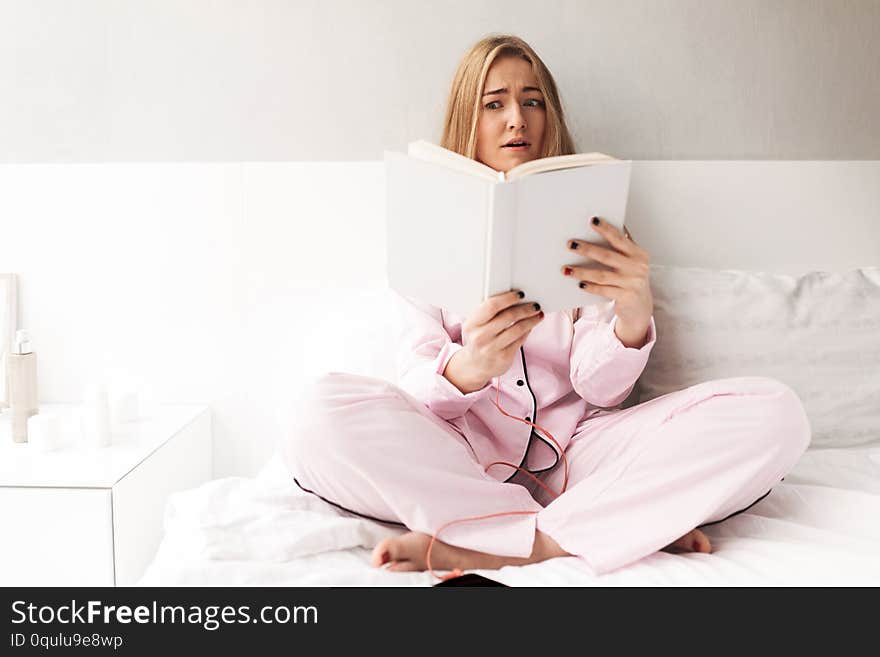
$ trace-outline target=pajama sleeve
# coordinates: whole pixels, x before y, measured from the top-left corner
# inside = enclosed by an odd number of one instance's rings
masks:
[[[575,391],[591,405],[604,408],[615,407],[627,398],[645,367],[650,353],[656,341],[656,327],[652,316],[644,345],[639,348],[624,346],[614,332],[617,318],[613,310],[613,301],[600,306],[582,309],[583,315],[574,323],[574,334],[570,358],[570,378]]]
[[[442,375],[449,360],[463,347],[452,339],[444,327],[442,309],[415,300],[392,291],[395,314],[396,362],[399,387],[420,400],[435,414],[446,420],[463,416],[476,401],[492,394],[493,385],[491,381],[479,390],[465,394]]]

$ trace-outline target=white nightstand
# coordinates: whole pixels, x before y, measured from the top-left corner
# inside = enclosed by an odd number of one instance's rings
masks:
[[[124,425],[125,435],[114,435],[111,447],[89,448],[71,445],[43,454],[27,443],[17,444],[11,440],[9,411],[0,416],[0,586],[122,586],[135,584],[155,554],[161,538],[165,502],[170,493],[198,486],[212,477],[211,412],[207,406],[166,405],[149,410],[140,421]],[[65,425],[79,426],[79,404],[40,404],[41,412],[59,412]]]

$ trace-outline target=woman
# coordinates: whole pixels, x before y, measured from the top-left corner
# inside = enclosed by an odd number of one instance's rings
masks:
[[[709,552],[712,546],[697,526],[721,520],[756,503],[791,469],[809,444],[810,427],[797,395],[777,380],[753,377],[709,381],[621,411],[620,407],[643,370],[656,339],[647,252],[602,219],[585,217],[584,233],[593,229],[612,245],[606,249],[572,237],[568,247],[610,267],[608,271],[572,266],[560,271],[560,285],[578,284],[587,292],[608,298],[607,304],[546,315],[518,289],[489,298],[467,319],[397,294],[400,387],[371,377],[331,372],[317,380],[297,416],[297,429],[285,446],[285,458],[299,486],[344,509],[381,521],[405,526],[410,532],[381,542],[372,553],[373,564],[396,571],[423,570],[430,566],[442,569],[495,568],[532,563],[558,556],[579,556],[597,573],[607,572],[660,550]],[[574,153],[554,80],[536,53],[521,38],[496,35],[479,41],[464,57],[453,80],[441,145],[503,171],[535,158]]]

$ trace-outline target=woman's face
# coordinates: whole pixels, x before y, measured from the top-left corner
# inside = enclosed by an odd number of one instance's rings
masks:
[[[506,172],[518,164],[538,158],[542,151],[546,117],[544,99],[530,63],[518,56],[505,56],[495,60],[488,71],[482,95],[477,127],[476,159],[496,170]],[[514,147],[506,146],[512,141],[526,142],[526,146]]]

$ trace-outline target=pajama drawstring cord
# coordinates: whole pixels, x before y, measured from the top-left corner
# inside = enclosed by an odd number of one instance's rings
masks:
[[[496,398],[493,402],[502,414],[513,419],[529,424],[533,427],[540,430],[551,440],[558,450],[563,461],[564,471],[564,478],[562,488],[557,494],[534,475],[521,467],[511,463],[500,461],[493,462],[486,467],[485,471],[495,465],[505,465],[518,470],[535,481],[539,485],[545,489],[554,499],[566,491],[569,474],[568,464],[565,453],[561,446],[551,433],[539,425],[507,413],[499,404],[501,383],[500,377],[496,377],[496,384],[497,391]],[[445,523],[433,535],[427,549],[426,556],[426,563],[431,576],[444,581],[460,576],[464,573],[460,569],[456,568],[444,576],[437,575],[432,568],[430,556],[433,546],[439,535],[446,527],[463,522],[481,520],[510,515],[524,515],[537,514],[538,511],[516,511],[496,513],[480,516],[463,518]]]

